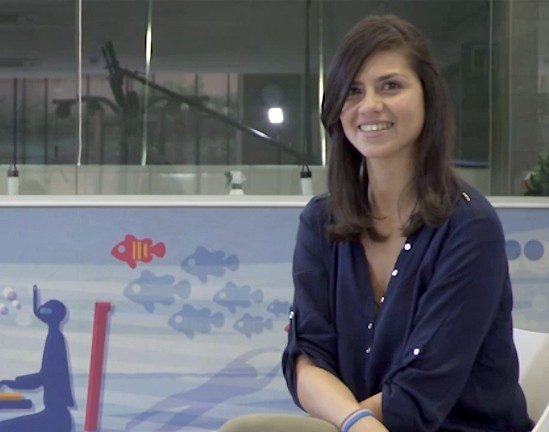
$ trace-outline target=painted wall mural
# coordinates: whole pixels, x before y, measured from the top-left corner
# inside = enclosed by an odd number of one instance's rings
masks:
[[[292,294],[291,259],[300,208],[212,208],[39,207],[33,208],[4,208],[0,216],[0,370],[0,432],[28,430],[38,421],[42,432],[100,431],[213,431],[232,416],[254,412],[300,413],[289,397],[280,369],[280,356],[286,340],[285,327]],[[549,332],[549,209],[499,209],[507,239],[507,250],[515,294],[515,324],[521,327]],[[53,410],[64,413],[50,420]]]

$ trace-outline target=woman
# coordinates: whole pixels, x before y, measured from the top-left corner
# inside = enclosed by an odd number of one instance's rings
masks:
[[[424,431],[529,431],[532,425],[518,380],[518,360],[512,337],[512,297],[503,232],[496,213],[487,200],[471,187],[459,181],[451,169],[452,141],[452,120],[443,80],[434,62],[425,38],[409,23],[393,16],[372,16],[357,23],[343,41],[328,71],[321,119],[331,139],[327,195],[314,197],[301,214],[292,268],[295,287],[293,309],[290,314],[289,339],[283,357],[283,368],[289,389],[296,403],[315,419],[286,416],[249,416],[228,422],[221,431],[365,431],[417,432]]]

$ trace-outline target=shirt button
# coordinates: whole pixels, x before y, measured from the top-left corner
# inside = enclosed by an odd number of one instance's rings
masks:
[[[290,311],[288,316],[290,320],[293,319],[295,314],[294,311]]]
[[[404,250],[407,251],[411,250],[412,246],[411,243],[407,242],[404,245]]]
[[[413,355],[415,356],[419,355],[421,350],[418,348],[414,348],[413,351]]]
[[[397,276],[399,272],[398,269],[394,269],[391,274],[393,275],[391,276]]]
[[[371,351],[371,347],[368,347],[366,350],[366,354],[369,354]]]
[[[370,322],[367,327],[368,330],[371,330],[373,327],[373,323]]]
[[[380,298],[380,303],[384,303],[385,299],[385,297],[384,296]]]

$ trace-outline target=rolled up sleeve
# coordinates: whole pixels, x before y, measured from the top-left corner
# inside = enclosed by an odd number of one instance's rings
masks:
[[[303,211],[300,218],[293,259],[293,271],[294,293],[293,305],[290,314],[290,322],[288,334],[288,343],[284,351],[282,359],[283,370],[289,390],[296,404],[301,407],[297,397],[295,369],[295,360],[300,354],[304,354],[317,366],[337,375],[336,344],[336,339],[332,316],[329,274],[327,270],[327,253],[329,256],[329,248],[325,239],[325,225],[321,220],[325,216],[324,203],[317,198],[310,202]]]

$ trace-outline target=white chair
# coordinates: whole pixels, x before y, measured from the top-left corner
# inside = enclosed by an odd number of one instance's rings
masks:
[[[528,406],[528,410],[530,417],[537,423],[532,432],[549,432],[549,373],[547,372],[549,368],[549,333],[542,333],[514,328],[514,339],[518,354],[520,370],[519,380],[525,394]]]

